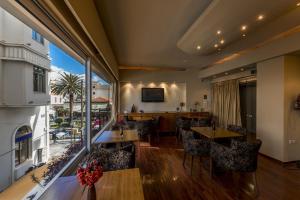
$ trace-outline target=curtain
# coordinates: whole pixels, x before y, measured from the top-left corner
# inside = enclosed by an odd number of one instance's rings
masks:
[[[228,124],[235,125],[241,126],[240,106],[239,80],[230,80],[228,81],[221,82],[217,83],[214,83],[212,89],[212,108],[213,114],[216,119],[216,123],[221,127],[226,128]]]

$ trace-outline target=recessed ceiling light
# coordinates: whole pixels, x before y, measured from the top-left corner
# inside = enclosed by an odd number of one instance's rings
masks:
[[[199,45],[197,45],[196,49],[199,50],[201,49],[201,46]]]
[[[242,25],[241,28],[242,31],[244,31],[248,28],[247,27],[246,25]]]
[[[220,39],[220,43],[223,44],[225,44],[223,43],[225,42],[223,38],[221,41]]]
[[[215,44],[214,47],[217,48],[218,46],[218,44]]]
[[[300,6],[300,2],[299,2],[295,5]]]
[[[264,15],[260,14],[259,16],[258,14],[257,20],[260,21],[264,19]]]
[[[244,68],[241,68],[240,71],[244,71]]]
[[[218,30],[217,33],[217,35],[220,35],[222,33],[221,30]]]
[[[246,37],[246,34],[241,35],[244,37]]]

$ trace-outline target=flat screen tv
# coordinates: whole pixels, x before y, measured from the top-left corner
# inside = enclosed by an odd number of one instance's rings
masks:
[[[164,88],[142,88],[142,102],[164,102]]]

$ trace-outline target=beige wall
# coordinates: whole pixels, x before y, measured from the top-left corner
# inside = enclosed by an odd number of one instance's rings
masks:
[[[163,82],[174,83],[172,82],[182,83],[186,83],[186,109],[190,111],[190,108],[194,108],[194,104],[196,101],[200,102],[201,107],[205,106],[205,111],[210,111],[210,104],[203,102],[203,96],[206,95],[208,96],[208,102],[210,102],[211,97],[211,93],[210,89],[211,87],[210,82],[206,81],[207,82],[202,82],[198,77],[198,71],[194,70],[182,71],[147,71],[125,70],[120,70],[120,80],[123,81],[139,82],[141,81],[145,83],[153,82],[158,83]],[[120,95],[122,97],[122,90]]]
[[[262,146],[260,152],[266,155],[279,160],[283,161],[284,157],[284,90],[284,57],[280,57],[268,60],[257,64],[257,131],[257,138],[262,139]]]
[[[127,111],[130,112],[133,104],[137,107],[138,111],[143,110],[146,112],[176,111],[176,108],[179,107],[180,102],[186,102],[186,83],[177,83],[155,82],[138,82],[134,83],[121,83],[121,95],[120,99],[121,107],[121,112]],[[164,88],[164,102],[154,102],[156,103],[148,102],[141,102],[141,88],[148,87],[152,88],[155,87]],[[186,107],[182,108],[185,112]]]
[[[285,93],[284,97],[285,113],[284,117],[285,119],[285,139],[284,143],[285,147],[285,160],[287,161],[300,160],[300,110],[295,110],[294,107],[295,101],[297,97],[300,93],[300,57],[292,56],[285,56]],[[289,143],[289,140],[295,140],[295,143]]]
[[[260,152],[266,155],[284,162],[300,160],[300,147],[299,143],[300,137],[300,114],[299,110],[294,110],[293,106],[297,97],[300,93],[300,58],[293,56],[282,56],[261,62],[257,64],[257,137],[263,141],[263,144]],[[295,140],[295,143],[290,143],[289,140]]]

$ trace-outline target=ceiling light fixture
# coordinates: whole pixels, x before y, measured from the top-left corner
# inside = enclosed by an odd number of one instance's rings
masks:
[[[218,30],[217,33],[217,35],[220,35],[222,33],[221,30]]]
[[[214,47],[217,48],[218,46],[218,44],[215,44]]]
[[[246,34],[241,35],[244,37],[246,37]]]
[[[258,14],[257,20],[260,21],[264,19],[264,15],[260,14],[259,16]]]
[[[201,49],[201,46],[199,45],[197,45],[196,49],[199,50]]]
[[[248,28],[247,27],[246,25],[242,25],[241,28],[242,31],[244,31]]]
[[[300,2],[299,1],[296,5],[299,7],[300,6]]]
[[[241,68],[240,71],[244,71],[244,68]]]
[[[220,39],[220,43],[223,44],[225,44],[223,43],[225,42],[223,38],[221,41]]]

